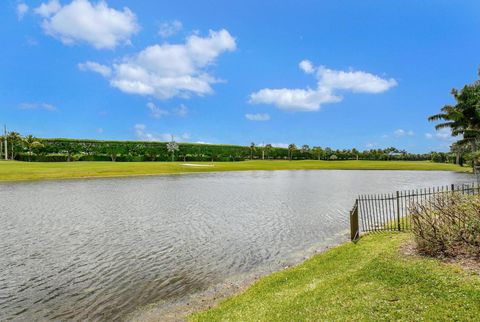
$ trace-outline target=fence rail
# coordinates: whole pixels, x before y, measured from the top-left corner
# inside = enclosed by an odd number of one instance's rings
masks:
[[[359,195],[350,213],[351,239],[354,240],[358,239],[361,232],[403,231],[410,230],[412,225],[411,218],[408,213],[413,204],[424,204],[428,203],[437,196],[450,193],[471,194],[480,194],[480,185],[473,183],[471,184],[453,185],[410,190],[398,191],[394,193],[380,194]]]

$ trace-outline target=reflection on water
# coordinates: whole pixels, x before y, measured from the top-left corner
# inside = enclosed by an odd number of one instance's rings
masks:
[[[266,269],[278,269],[288,261],[299,260],[305,251],[328,240],[339,242],[347,239],[348,211],[358,193],[388,192],[403,189],[473,181],[471,175],[442,172],[376,171],[258,171],[183,175],[173,176],[0,184],[0,282],[0,320],[106,320],[119,319],[143,305],[155,302],[176,300],[202,290],[231,276]]]

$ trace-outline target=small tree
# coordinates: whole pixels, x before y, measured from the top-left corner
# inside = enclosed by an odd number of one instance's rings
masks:
[[[253,141],[250,145],[250,148],[251,160],[253,160],[254,151],[256,150],[256,146],[254,142]]]
[[[352,154],[354,158],[358,161],[359,159],[359,151],[357,149],[353,148],[351,151]]]
[[[316,155],[318,160],[320,160],[322,157],[324,152],[322,148],[318,146],[314,146],[312,150],[315,155]]]
[[[308,154],[310,150],[310,149],[309,145],[306,144],[302,146],[301,151],[303,158],[305,158],[305,154]]]
[[[267,157],[268,160],[273,147],[272,146],[271,144],[266,144],[264,147],[264,151]]]
[[[179,150],[179,148],[178,144],[174,141],[173,136],[172,137],[171,141],[167,143],[167,150],[170,154],[171,153],[172,162],[174,161],[175,157],[175,152]]]
[[[292,160],[293,154],[297,149],[296,145],[292,143],[293,144],[289,144],[288,148],[288,152],[289,160]]]
[[[14,160],[17,152],[21,151],[22,147],[22,139],[21,135],[17,132],[12,131],[7,134],[8,148],[10,149],[11,155],[11,160]]]
[[[27,148],[29,153],[29,157],[28,160],[31,161],[31,157],[33,153],[32,149],[44,147],[43,146],[43,144],[33,136],[31,135],[27,135],[23,140],[24,143]]]

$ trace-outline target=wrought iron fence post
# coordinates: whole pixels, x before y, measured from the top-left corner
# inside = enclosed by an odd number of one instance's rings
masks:
[[[399,194],[399,191],[396,191],[396,195],[397,211],[397,218],[398,224],[397,222],[398,227],[398,231],[401,231],[400,213]]]
[[[351,241],[355,241],[359,239],[359,223],[358,212],[359,214],[358,207],[358,198],[355,202],[354,206],[350,213],[351,239]]]

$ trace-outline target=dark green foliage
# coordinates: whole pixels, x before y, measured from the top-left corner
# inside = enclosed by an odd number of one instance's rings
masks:
[[[68,160],[68,155],[62,154],[49,154],[31,155],[28,153],[18,153],[16,156],[16,160],[21,161],[26,161],[47,162],[67,162]]]

